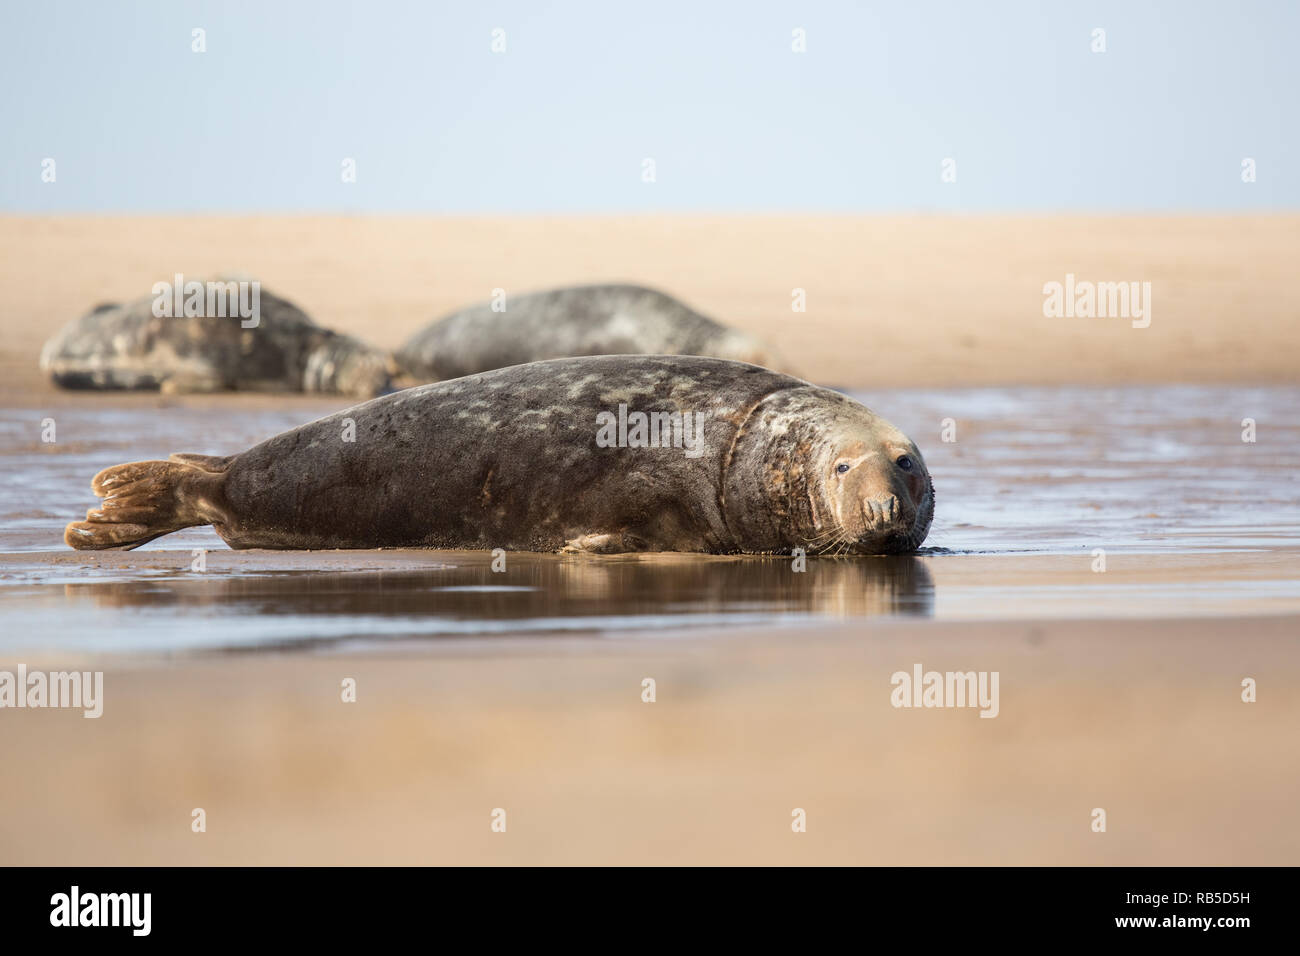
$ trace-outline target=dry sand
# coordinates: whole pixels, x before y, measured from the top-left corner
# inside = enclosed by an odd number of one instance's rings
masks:
[[[579,282],[627,280],[660,286],[718,318],[761,334],[780,346],[803,375],[823,383],[865,387],[1078,382],[1296,382],[1300,338],[1300,286],[1293,280],[1300,247],[1300,216],[1050,217],[671,217],[458,219],[381,217],[0,217],[0,369],[5,402],[65,401],[41,380],[35,364],[41,344],[53,331],[101,301],[137,298],[177,271],[196,278],[234,269],[258,276],[269,288],[297,302],[321,323],[392,348],[437,315],[490,297],[494,287],[516,292]],[[1042,286],[1069,273],[1086,280],[1152,282],[1152,326],[1135,330],[1123,319],[1044,318]],[[807,290],[807,313],[790,310],[794,288]]]

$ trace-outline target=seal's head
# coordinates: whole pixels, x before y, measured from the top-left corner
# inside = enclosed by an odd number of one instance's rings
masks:
[[[841,550],[860,553],[894,553],[915,551],[925,539],[933,517],[934,495],[932,480],[919,450],[913,442],[895,426],[867,412],[871,420],[846,423],[831,436],[826,448],[830,453],[819,460],[823,469],[822,482],[832,519],[823,531],[830,537],[814,544],[815,550]]]
[[[927,536],[934,512],[934,489],[920,450],[902,431],[857,402],[831,390],[808,386],[770,394],[749,413],[737,437],[724,473],[726,518],[731,529],[746,540],[764,540],[774,551],[802,547],[810,553],[888,554],[915,551]]]

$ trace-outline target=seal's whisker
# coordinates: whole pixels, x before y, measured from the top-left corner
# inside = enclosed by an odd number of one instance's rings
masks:
[[[845,554],[851,545],[851,540],[846,530],[837,538],[836,545],[835,556],[839,556]]]
[[[831,554],[844,540],[847,534],[847,530],[840,526],[836,526],[810,540],[808,545],[818,554]]]
[[[810,546],[816,546],[825,542],[829,539],[840,534],[843,529],[838,527],[833,527],[820,534],[809,538],[807,542]]]

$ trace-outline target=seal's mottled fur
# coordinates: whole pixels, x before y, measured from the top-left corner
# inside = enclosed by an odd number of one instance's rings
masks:
[[[720,324],[662,292],[634,285],[608,284],[564,288],[506,297],[503,311],[494,311],[492,303],[483,303],[437,320],[412,337],[396,354],[397,364],[408,376],[422,382],[449,379],[502,367],[562,357],[622,354],[663,354],[712,356],[788,371],[784,360],[758,338]]]
[[[915,550],[926,537],[933,513],[933,489],[920,452],[899,430],[847,396],[756,366],[708,358],[669,356],[606,356],[554,360],[512,367],[397,392],[281,434],[226,459],[190,456],[110,467],[96,477],[92,488],[106,500],[83,521],[67,526],[66,541],[75,548],[132,547],[181,527],[210,523],[232,547],[296,549],[400,547],[593,551],[785,552],[800,546],[811,552],[889,553]],[[620,406],[639,411],[703,415],[703,453],[691,458],[681,447],[601,447],[597,441],[599,415]]]
[[[389,389],[388,356],[352,338],[318,326],[295,304],[262,290],[256,327],[245,328],[238,317],[204,316],[154,316],[152,296],[121,305],[103,304],[61,330],[42,348],[41,367],[61,387],[73,389],[152,389],[170,392],[273,391],[335,393],[368,398]]]

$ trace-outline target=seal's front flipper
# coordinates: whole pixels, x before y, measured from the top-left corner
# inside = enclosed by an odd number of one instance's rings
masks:
[[[206,492],[219,477],[209,466],[177,461],[147,461],[114,466],[100,472],[92,481],[92,491],[104,499],[99,508],[88,510],[86,521],[69,523],[65,531],[65,543],[78,550],[131,549],[158,537],[186,527],[208,524],[211,520],[203,515]]]
[[[644,551],[649,550],[647,543],[642,539],[634,535],[626,533],[609,533],[593,534],[589,533],[568,541],[561,551],[563,553],[580,553],[611,554]]]

